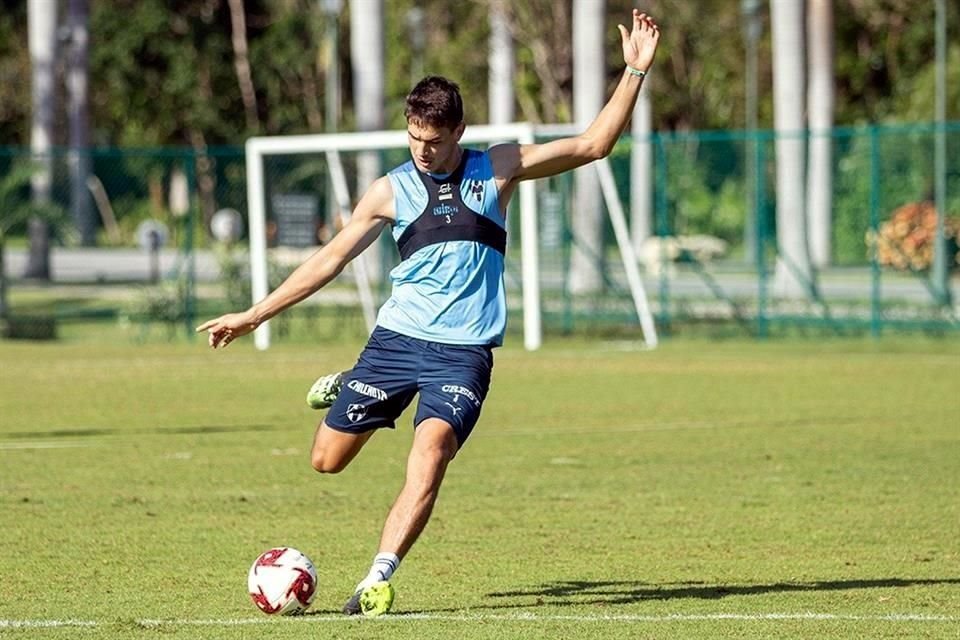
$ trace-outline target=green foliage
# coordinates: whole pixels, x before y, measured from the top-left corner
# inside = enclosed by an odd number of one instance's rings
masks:
[[[732,160],[737,154],[733,140],[701,141],[694,138],[664,141],[667,169],[667,183],[657,187],[666,189],[668,212],[667,232],[672,235],[706,234],[718,237],[731,243],[738,243],[742,240],[745,217],[744,213],[747,202],[742,175],[733,172]]]
[[[69,238],[72,232],[66,212],[59,206],[51,202],[35,202],[26,197],[32,177],[36,169],[30,161],[12,163],[8,172],[0,176],[0,319],[7,319],[9,312],[7,297],[7,277],[4,262],[5,243],[9,232],[25,224],[29,219],[36,218],[45,221],[54,233],[65,239]]]
[[[222,0],[105,0],[91,3],[91,99],[95,141],[102,145],[192,145],[237,144],[250,135],[299,133],[324,129],[325,75],[329,66],[322,53],[326,22],[316,0],[244,0],[250,61],[257,102],[258,125],[248,126],[235,70],[229,2]],[[927,120],[932,119],[934,26],[933,4],[910,0],[859,0],[834,5],[836,36],[836,122],[843,125],[884,121]],[[745,126],[745,41],[740,6],[727,0],[663,0],[651,7],[665,34],[650,82],[655,104],[654,125],[657,130],[736,129]],[[445,74],[461,83],[469,122],[487,120],[488,1],[452,3],[446,0],[393,0],[384,3],[387,127],[402,126],[402,101],[419,72]],[[518,118],[536,121],[571,121],[572,89],[571,0],[528,0],[507,3],[516,41]],[[0,21],[0,141],[26,144],[29,126],[29,59],[27,54],[25,1],[6,2]],[[760,127],[772,127],[770,25],[765,1],[760,3],[762,28],[758,54]],[[605,33],[608,87],[620,76],[622,64],[616,24],[628,21],[633,1],[608,0]],[[339,65],[344,96],[341,129],[353,129],[352,74],[349,34],[349,2],[339,22]],[[955,35],[960,27],[960,12],[948,10],[948,32],[954,43],[950,52],[948,118],[958,119],[960,65]],[[413,49],[408,15],[415,5],[425,14],[425,47],[421,54]]]
[[[934,195],[933,134],[929,129],[900,130],[889,129],[879,132],[875,154],[868,130],[859,131],[849,137],[838,138],[835,146],[836,162],[833,229],[834,235],[834,254],[837,265],[865,264],[869,256],[865,239],[870,228],[872,177],[875,162],[878,179],[877,214],[880,221],[888,219],[897,208],[908,203],[932,200]],[[949,194],[948,212],[960,211],[960,194]],[[948,141],[955,146],[960,139],[960,132],[949,133]]]
[[[26,44],[26,2],[0,2],[0,73],[0,141],[4,144],[25,144],[29,138],[27,124],[31,107],[31,95],[29,81],[29,53]]]

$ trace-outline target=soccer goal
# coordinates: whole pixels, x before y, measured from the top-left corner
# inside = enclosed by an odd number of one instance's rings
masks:
[[[247,175],[249,247],[252,297],[255,303],[268,294],[267,219],[268,187],[264,170],[265,160],[272,157],[309,155],[321,159],[330,178],[336,213],[344,223],[348,220],[355,194],[351,195],[341,155],[407,149],[408,139],[406,130],[287,136],[255,137],[246,142],[246,171]],[[535,181],[524,181],[519,185],[520,279],[524,345],[527,350],[537,350],[542,344],[538,215],[538,201]],[[627,226],[609,165],[601,161],[591,165],[598,171],[602,190],[620,251],[633,303],[648,347],[657,346],[657,336],[628,232]],[[468,125],[461,141],[464,145],[489,145],[506,142],[529,144],[536,142],[537,129],[527,122],[507,125]],[[375,316],[375,304],[370,285],[370,279],[362,259],[351,262],[365,321],[371,331]],[[254,337],[256,347],[262,350],[270,347],[270,323],[265,323],[256,330]]]

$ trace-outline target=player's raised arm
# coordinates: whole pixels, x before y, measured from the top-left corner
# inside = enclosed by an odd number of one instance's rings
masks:
[[[393,220],[392,202],[393,194],[388,177],[382,177],[373,184],[357,205],[349,222],[330,242],[301,264],[281,285],[262,300],[243,312],[227,314],[208,321],[197,327],[196,332],[208,331],[209,345],[213,348],[226,346],[236,338],[251,332],[264,322],[286,309],[307,298],[335,278],[345,266],[378,238],[383,228]]]
[[[550,176],[567,171],[608,155],[626,126],[634,107],[643,79],[653,61],[661,33],[653,19],[635,9],[633,13],[631,30],[619,24],[625,68],[619,83],[610,99],[590,126],[579,136],[557,140],[542,144],[518,145],[504,145],[491,149],[490,153],[498,179],[502,181],[501,192],[507,183]]]

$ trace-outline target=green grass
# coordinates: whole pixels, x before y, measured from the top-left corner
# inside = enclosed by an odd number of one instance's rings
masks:
[[[321,477],[309,468],[308,451],[317,414],[306,408],[303,395],[316,374],[351,365],[361,344],[282,345],[260,354],[246,342],[216,353],[196,344],[139,345],[68,339],[52,344],[0,343],[0,636],[15,638],[519,638],[844,638],[955,637],[960,634],[960,343],[895,337],[881,342],[850,340],[760,342],[669,341],[654,352],[622,350],[619,343],[553,340],[536,355],[521,351],[518,340],[497,352],[493,388],[474,436],[451,467],[432,522],[396,575],[396,614],[377,620],[343,619],[336,612],[372,559],[383,516],[400,486],[412,431],[408,413],[396,431],[378,434],[344,474]],[[274,620],[257,612],[246,593],[246,570],[261,550],[280,544],[295,546],[313,558],[321,577],[313,616]],[[70,620],[96,623],[86,627],[13,627],[19,623]]]

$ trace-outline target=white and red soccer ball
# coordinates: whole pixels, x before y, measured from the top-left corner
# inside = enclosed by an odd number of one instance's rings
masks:
[[[288,547],[278,547],[267,550],[258,557],[251,567],[248,576],[248,589],[254,604],[264,613],[274,615],[294,615],[302,613],[309,607],[315,596],[317,584],[317,575],[314,565],[306,555],[295,549]]]

